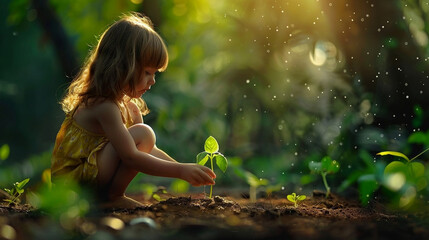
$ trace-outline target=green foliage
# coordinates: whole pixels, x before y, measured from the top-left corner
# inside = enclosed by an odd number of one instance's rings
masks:
[[[429,150],[429,148],[410,159],[404,154],[400,152],[390,151],[386,151],[377,153],[377,155],[383,156],[388,155],[398,157],[406,161],[392,161],[385,167],[384,172],[384,185],[388,188],[393,191],[400,191],[404,193],[408,192],[412,192],[414,194],[403,194],[400,200],[399,205],[401,207],[405,207],[411,203],[416,196],[416,192],[418,192],[426,188],[427,184],[427,180],[425,174],[425,167],[422,163],[413,161],[418,157],[424,153]]]
[[[328,198],[330,194],[330,188],[327,182],[326,177],[327,174],[332,174],[336,173],[340,169],[340,165],[339,164],[336,160],[332,160],[328,155],[321,160],[321,162],[317,162],[311,161],[308,166],[312,173],[319,174],[322,176],[323,182],[325,187],[327,191],[326,193],[326,197]]]
[[[292,194],[287,195],[287,199],[291,202],[294,203],[294,207],[298,207],[299,202],[300,202],[306,199],[306,196],[304,195],[297,195],[296,193],[292,193]]]
[[[159,202],[160,201],[167,200],[162,196],[168,193],[166,189],[163,187],[159,187],[153,184],[144,183],[139,185],[146,199],[151,199],[151,198]],[[174,185],[174,182],[173,183]]]
[[[376,155],[386,158],[387,155],[396,158],[388,164],[383,161],[375,161],[374,157],[364,150],[359,151],[358,157],[364,164],[359,166],[348,174],[338,190],[343,191],[355,183],[358,183],[360,199],[363,205],[367,205],[377,190],[386,195],[389,203],[393,204],[394,208],[398,206],[402,208],[409,207],[416,197],[417,192],[422,193],[427,185],[427,179],[425,166],[422,163],[414,161],[429,149],[426,149],[411,159],[406,155],[401,152],[393,151],[386,151],[380,152]],[[419,132],[415,132],[408,137],[408,143],[419,143],[427,146],[427,139],[428,133]]]
[[[188,192],[189,188],[189,184],[188,182],[181,179],[174,179],[170,186],[170,190],[175,193],[184,193]]]
[[[411,143],[419,144],[423,145],[427,147],[429,147],[429,131],[425,132],[416,132],[411,134],[408,139],[408,142]]]
[[[9,156],[10,152],[10,148],[8,144],[3,144],[0,148],[0,159],[1,161],[6,160]]]
[[[217,160],[216,161],[216,165],[225,173],[228,166],[228,162],[226,158],[219,151],[219,147],[218,143],[214,137],[210,136],[206,139],[204,146],[205,151],[200,153],[196,156],[196,162],[199,164],[204,166],[210,158],[210,162],[211,170],[214,171],[213,164],[213,159]],[[209,198],[213,197],[212,196],[212,191],[213,185],[210,186],[210,191]]]
[[[57,219],[61,219],[62,224],[73,224],[79,218],[86,215],[90,209],[90,204],[93,200],[92,196],[88,191],[76,182],[69,180],[58,180],[50,187],[46,184],[41,187],[37,192],[32,192],[27,198],[29,203],[36,208],[47,213],[51,216]]]
[[[417,128],[421,126],[422,125],[424,120],[424,116],[422,107],[417,105],[417,106],[414,107],[414,113],[415,115],[412,120],[412,125]]]
[[[9,189],[5,188],[4,190],[9,194],[9,198],[5,199],[3,200],[8,203],[7,205],[13,204],[15,205],[19,203],[20,201],[20,197],[24,192],[24,186],[29,182],[29,178],[27,178],[23,180],[24,181],[14,183],[13,186],[13,188]]]
[[[17,163],[9,161],[10,165],[7,165],[0,167],[0,185],[6,185],[15,179],[22,179],[27,178],[34,179],[39,178],[43,171],[50,167],[50,163],[52,155],[52,150],[48,150],[35,155],[31,156],[23,160],[24,164],[20,162]]]
[[[375,191],[380,188],[381,183],[383,178],[383,170],[385,166],[385,165],[381,163],[377,163],[376,162],[375,167],[373,172],[366,172],[360,175],[357,179],[360,200],[363,206],[367,206]]]

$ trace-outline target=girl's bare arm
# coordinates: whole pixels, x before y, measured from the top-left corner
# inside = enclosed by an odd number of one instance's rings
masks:
[[[154,147],[150,153],[152,155],[159,158],[173,162],[178,162],[162,150],[158,148],[155,145]]]
[[[136,104],[133,102],[129,102],[127,105],[127,107],[130,113],[134,124],[143,123],[143,120],[142,115]],[[153,150],[149,153],[152,155],[159,158],[173,162],[178,162],[162,150],[160,149],[156,146],[154,146]]]
[[[112,102],[106,101],[94,107],[95,114],[104,131],[106,136],[109,140],[120,158],[124,163],[138,171],[151,175],[167,177],[180,178],[189,182],[194,186],[214,184],[213,178],[217,176],[208,168],[194,164],[184,164],[173,161],[168,161],[148,153],[142,152],[137,149],[135,142],[131,135],[123,124],[122,120],[121,113],[116,104]]]

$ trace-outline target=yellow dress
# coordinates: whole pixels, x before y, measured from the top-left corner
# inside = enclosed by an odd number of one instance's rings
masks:
[[[98,172],[97,163],[97,153],[108,143],[108,139],[104,135],[91,132],[79,126],[73,118],[74,111],[71,111],[65,118],[57,135],[51,162],[51,169],[52,179],[54,180],[59,177],[74,180],[83,183],[95,184],[96,177]],[[132,126],[132,121],[128,110],[127,119],[124,121],[127,127]]]

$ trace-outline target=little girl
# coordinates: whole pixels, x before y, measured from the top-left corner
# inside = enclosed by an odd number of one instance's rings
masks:
[[[66,117],[57,135],[52,159],[51,170],[53,180],[60,178],[72,179],[84,184],[94,186],[101,197],[115,207],[135,207],[141,204],[124,195],[125,190],[132,179],[140,172],[151,175],[184,179],[194,186],[214,184],[215,173],[208,168],[195,164],[179,163],[156,146],[156,138],[152,128],[143,123],[142,115],[146,115],[149,111],[141,96],[155,84],[155,73],[166,69],[168,62],[168,55],[166,47],[160,36],[155,32],[149,19],[133,12],[127,15],[109,27],[103,34],[96,47],[90,55],[81,71],[71,84],[65,97],[61,102]]]

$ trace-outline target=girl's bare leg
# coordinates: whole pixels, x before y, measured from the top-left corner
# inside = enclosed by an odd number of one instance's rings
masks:
[[[121,161],[112,144],[108,143],[97,155],[97,163],[98,169],[97,182],[106,198],[110,200],[118,202],[119,207],[127,207],[126,204],[130,207],[136,207],[138,203],[124,196],[124,193],[128,185],[138,172],[135,170],[130,168]],[[142,124],[136,124],[129,128],[129,131],[133,138],[138,149],[143,152],[150,153],[155,145],[155,135],[152,129],[148,125]]]

